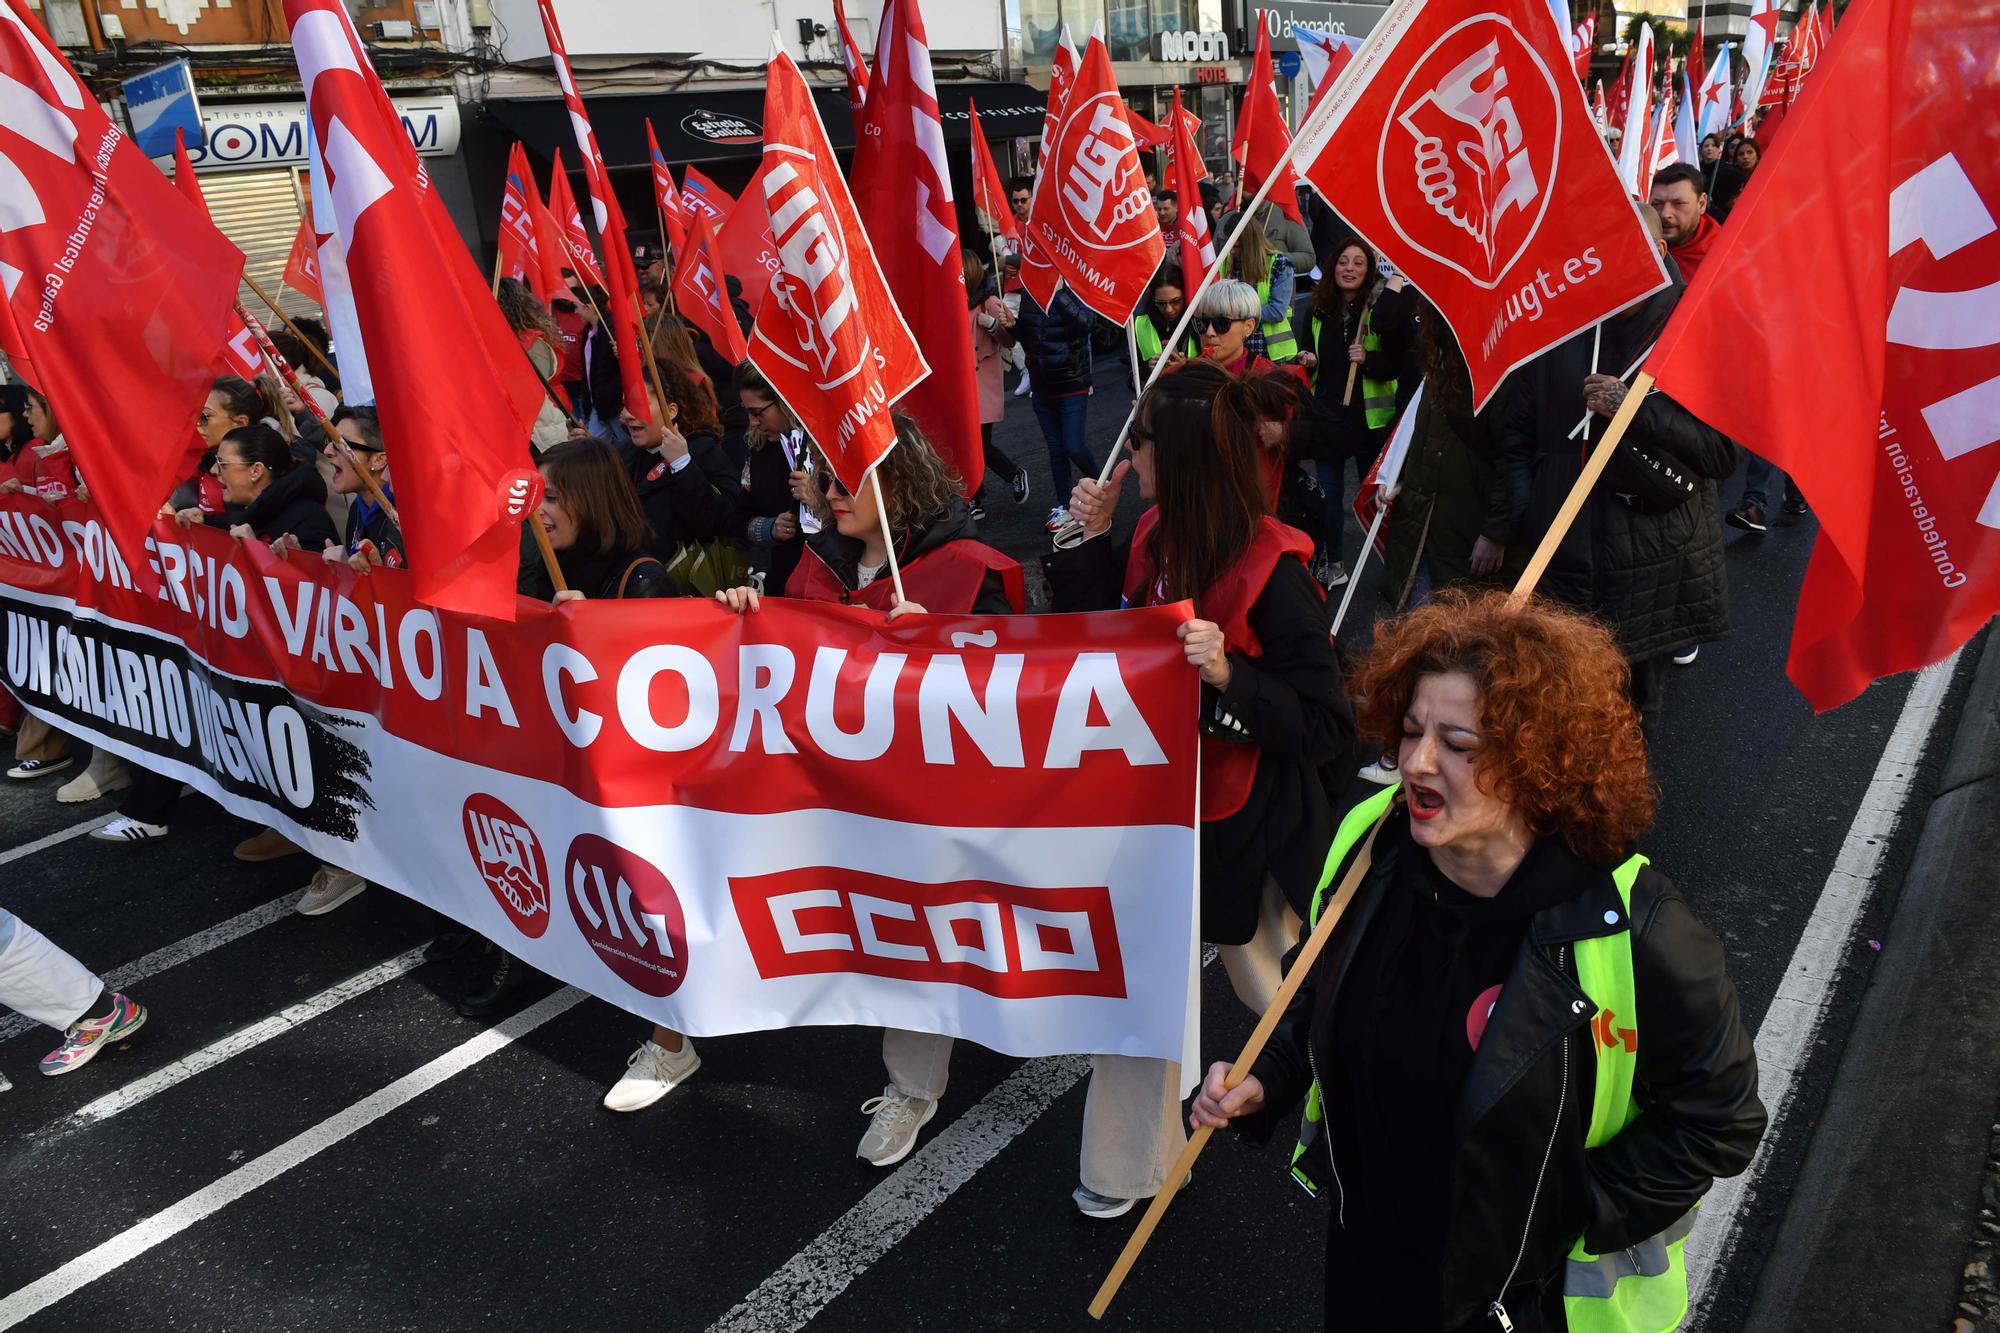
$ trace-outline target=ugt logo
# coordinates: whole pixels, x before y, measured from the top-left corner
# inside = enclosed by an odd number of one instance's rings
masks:
[[[788,317],[799,352],[806,357],[824,386],[838,382],[854,372],[866,350],[858,342],[857,302],[848,262],[829,204],[810,178],[788,162],[781,161],[766,173],[764,186],[772,236],[776,243],[780,268],[772,275],[771,295]]]
[[[550,898],[547,862],[539,839],[518,814],[494,797],[477,792],[466,800],[461,816],[468,847],[482,879],[518,930],[530,939],[544,935],[550,921]]]
[[[1563,110],[1557,84],[1535,50],[1498,14],[1480,14],[1453,26],[1421,56],[1393,98],[1378,151],[1378,173],[1390,223],[1406,242],[1487,290],[1498,285],[1532,240],[1551,196]],[[1420,197],[1427,209],[1412,208],[1411,199]]]
[[[1144,221],[1150,218],[1151,200],[1136,153],[1136,144],[1113,93],[1106,92],[1089,99],[1082,106],[1069,108],[1059,132],[1054,160],[1066,163],[1060,183],[1060,202],[1074,235],[1089,237],[1099,249],[1123,249],[1143,242],[1149,234]]]

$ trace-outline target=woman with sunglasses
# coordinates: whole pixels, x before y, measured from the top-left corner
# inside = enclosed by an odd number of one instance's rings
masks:
[[[1093,539],[1108,535],[1123,487],[1134,476],[1142,498],[1152,502],[1127,544],[1094,539],[1056,555],[1049,574],[1057,612],[1193,602],[1193,617],[1178,628],[1189,664],[1201,673],[1201,922],[1203,939],[1217,943],[1235,993],[1255,1013],[1267,1007],[1282,979],[1282,956],[1295,939],[1333,832],[1333,812],[1319,770],[1349,771],[1355,735],[1321,591],[1307,570],[1311,539],[1274,519],[1260,474],[1258,429],[1268,410],[1261,384],[1202,360],[1161,378],[1146,394],[1131,433],[1131,458],[1120,462],[1106,485],[1087,478],[1073,491],[1070,513]],[[1073,1197],[1081,1213],[1096,1218],[1118,1217],[1158,1191],[1182,1146],[1178,1066],[1166,1061],[1096,1055],[1085,1112],[1081,1182]]]
[[[821,458],[818,474],[825,479],[832,526],[814,537],[785,590],[788,597],[857,605],[887,612],[890,620],[914,613],[993,615],[1020,614],[1025,608],[1024,578],[1018,563],[976,540],[959,479],[914,422],[899,413],[894,418],[898,443],[875,469],[887,518],[887,540],[873,483],[850,494]],[[903,1160],[913,1148],[919,1131],[935,1114],[946,1085],[953,1038],[947,1035],[884,1029],[883,1056],[889,1082],[860,1108],[872,1118],[855,1154],[862,1160],[884,1169]],[[718,601],[740,613],[757,611],[761,598],[746,586],[717,593]],[[896,602],[887,541],[892,539],[906,600]],[[643,1052],[633,1058],[635,1072],[644,1065]]]

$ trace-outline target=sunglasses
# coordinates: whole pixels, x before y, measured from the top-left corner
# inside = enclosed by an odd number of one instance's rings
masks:
[[[1196,318],[1193,326],[1199,331],[1206,331],[1218,337],[1225,335],[1234,325],[1247,321],[1235,318],[1222,316]]]
[[[823,485],[823,490],[830,497],[835,496],[850,497],[851,493],[830,469],[825,474]]]

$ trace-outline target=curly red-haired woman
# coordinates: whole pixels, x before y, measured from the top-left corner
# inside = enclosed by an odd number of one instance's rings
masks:
[[[1765,1127],[1753,1052],[1719,946],[1666,878],[1629,852],[1656,805],[1622,653],[1604,626],[1546,602],[1511,608],[1503,595],[1458,593],[1382,626],[1356,680],[1358,730],[1397,758],[1403,782],[1351,813],[1333,842],[1320,892],[1328,900],[1380,814],[1371,863],[1318,962],[1250,1076],[1232,1091],[1216,1063],[1193,1104],[1192,1122],[1268,1136],[1276,1117],[1310,1095],[1293,1174],[1338,1185],[1341,1204],[1327,1250],[1327,1324],[1336,1328],[1665,1330],[1678,1326],[1688,1302],[1680,1245],[1709,1184],[1746,1167]]]

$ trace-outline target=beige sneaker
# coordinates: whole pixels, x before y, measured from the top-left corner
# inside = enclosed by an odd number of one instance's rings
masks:
[[[857,1149],[856,1156],[878,1167],[889,1167],[903,1160],[913,1150],[919,1131],[936,1115],[937,1100],[910,1097],[889,1085],[880,1097],[872,1098],[861,1107],[862,1112],[872,1116],[871,1123]]]
[[[333,911],[367,888],[367,882],[362,877],[322,863],[296,905],[296,912],[303,915],[314,916]]]
[[[628,1071],[607,1093],[602,1103],[606,1109],[623,1113],[634,1112],[649,1107],[697,1071],[701,1063],[690,1038],[683,1037],[680,1051],[670,1052],[649,1038],[628,1058]]]
[[[236,860],[255,863],[271,861],[294,855],[303,854],[304,850],[273,829],[266,829],[235,846],[233,853]]]
[[[124,761],[107,751],[100,749],[94,751],[92,759],[85,771],[59,788],[55,796],[59,803],[72,804],[88,802],[128,788],[132,781],[130,772]]]

